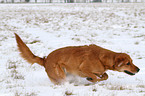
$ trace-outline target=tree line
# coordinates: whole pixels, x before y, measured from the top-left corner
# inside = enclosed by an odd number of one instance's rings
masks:
[[[105,3],[109,2],[113,2],[111,3],[116,2],[120,2],[124,3],[131,2],[144,2],[145,0],[82,0],[78,3],[82,3],[80,2],[85,3],[86,2],[87,3],[91,2],[90,3],[92,2],[93,3],[97,2],[95,3],[100,2],[107,2]],[[46,1],[34,0],[33,2],[29,0],[18,0],[20,1],[16,0],[0,0],[0,3],[30,3],[28,2],[35,3],[53,3],[53,0],[44,0]],[[61,0],[59,1],[57,0],[58,4],[59,2],[62,3],[77,3],[77,0],[63,0],[65,1]]]

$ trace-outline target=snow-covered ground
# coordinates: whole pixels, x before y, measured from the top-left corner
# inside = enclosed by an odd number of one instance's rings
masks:
[[[118,4],[120,3],[113,4],[111,3],[107,4],[99,3],[97,4],[33,4],[26,4],[14,5],[0,4],[0,96],[67,96],[71,95],[76,96],[145,96],[145,34],[145,3],[126,3]],[[14,32],[20,35],[20,36],[26,43],[29,46],[33,53],[41,57],[46,56],[51,52],[56,49],[66,46],[73,46],[89,44],[95,44],[114,51],[119,52],[123,52],[127,53],[133,58],[134,64],[140,68],[140,72],[133,76],[126,75],[125,73],[121,73],[112,71],[107,71],[109,78],[108,80],[100,82],[93,84],[89,82],[84,78],[73,76],[68,76],[67,80],[64,84],[60,85],[53,85],[50,81],[45,72],[45,69],[37,64],[31,65],[21,58],[17,49],[17,48],[14,36]]]

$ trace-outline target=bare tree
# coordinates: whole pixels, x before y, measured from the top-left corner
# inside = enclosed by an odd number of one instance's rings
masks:
[[[27,3],[31,1],[29,0],[25,0],[26,3],[27,1]]]
[[[52,3],[52,0],[49,0],[49,3]]]
[[[4,0],[2,0],[0,3],[4,3]]]
[[[93,2],[102,2],[102,0],[93,0]]]
[[[125,1],[128,2],[130,2],[130,0]]]

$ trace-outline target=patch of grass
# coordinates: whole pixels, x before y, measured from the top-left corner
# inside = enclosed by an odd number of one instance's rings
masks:
[[[30,44],[39,43],[41,41],[39,40],[35,40],[31,42],[30,43]]]
[[[91,90],[94,92],[95,92],[98,90],[96,89]]]
[[[3,35],[0,36],[0,41],[4,41],[9,38]]]
[[[76,86],[80,86],[77,84],[73,85]]]
[[[137,59],[142,59],[142,57],[138,57]]]
[[[24,76],[21,75],[17,70],[18,66],[16,64],[18,63],[14,61],[10,61],[9,59],[8,64],[7,68],[10,70],[10,76],[15,79],[23,79],[24,81]]]
[[[137,87],[141,88],[145,88],[145,85],[138,85]]]
[[[37,94],[33,92],[31,93],[26,93],[25,96],[37,96]]]
[[[144,90],[140,90],[139,93],[145,93],[145,91]],[[144,96],[145,96],[145,95],[144,94]]]
[[[72,38],[72,40],[79,41],[81,41],[80,38]]]
[[[31,93],[19,93],[17,90],[15,93],[15,96],[37,96],[37,94],[33,92]]]
[[[97,34],[91,34],[91,37],[97,37],[99,35]]]
[[[106,84],[101,83],[103,84],[97,84],[100,86],[104,86]]]
[[[21,93],[15,92],[15,96],[21,96],[23,94]]]
[[[110,90],[128,90],[128,89],[122,86],[112,86],[107,88]],[[130,90],[130,89],[129,88],[129,90]]]
[[[135,42],[135,45],[138,45],[139,43],[140,42]]]
[[[14,64],[10,65],[12,64],[10,64],[8,67],[8,69],[16,69],[18,67]]]
[[[83,86],[90,86],[92,84],[86,84]]]
[[[16,68],[16,62],[14,61],[8,60],[8,69],[15,68]]]
[[[1,82],[3,82],[5,80],[3,79],[1,80],[0,81]]]
[[[138,28],[138,26],[134,26],[134,28]]]
[[[136,38],[145,37],[145,35],[141,34],[143,35],[139,35],[133,37]]]
[[[65,96],[69,96],[74,95],[72,92],[66,91],[65,94]]]
[[[24,76],[17,74],[15,76],[14,74],[14,79],[20,79],[24,80]]]

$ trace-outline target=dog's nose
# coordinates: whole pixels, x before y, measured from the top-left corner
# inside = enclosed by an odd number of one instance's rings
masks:
[[[141,70],[138,68],[137,71],[138,72]]]

